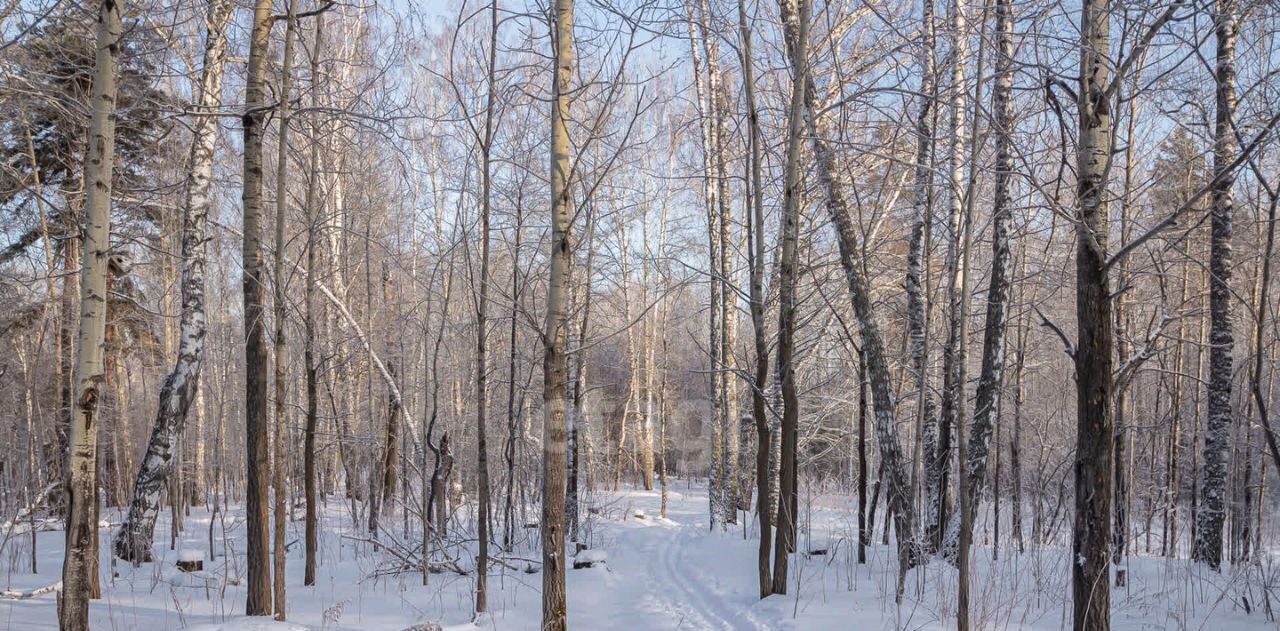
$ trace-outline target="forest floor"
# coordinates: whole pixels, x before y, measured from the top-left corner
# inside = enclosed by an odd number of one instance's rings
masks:
[[[608,555],[604,566],[567,572],[569,628],[594,630],[809,629],[954,629],[955,571],[940,560],[909,574],[901,604],[895,603],[895,559],[890,546],[871,545],[866,564],[856,564],[856,503],[837,496],[803,499],[799,550],[826,553],[793,555],[790,594],[757,599],[757,539],[745,538],[741,524],[717,533],[708,532],[706,490],[682,481],[672,484],[667,518],[659,518],[659,493],[634,490],[592,495],[584,530],[591,547]],[[167,518],[157,528],[156,562],[137,567],[109,565],[110,528],[102,528],[103,597],[91,604],[92,629],[173,629],[282,631],[296,629],[396,631],[430,621],[450,629],[539,629],[541,577],[531,565],[538,558],[533,529],[518,529],[526,540],[490,570],[490,613],[474,620],[471,614],[473,578],[451,570],[433,574],[424,588],[420,573],[397,571],[400,561],[351,533],[350,505],[334,501],[325,510],[317,585],[303,587],[302,521],[289,522],[288,623],[243,618],[244,587],[223,579],[243,568],[243,519],[233,511],[215,520],[214,537],[219,556],[198,573],[182,573],[174,567],[182,551],[208,550],[210,513],[194,509],[171,551]],[[1280,606],[1280,560],[1274,552],[1260,564],[1219,574],[1201,571],[1188,562],[1146,556],[1128,559],[1129,586],[1112,590],[1114,629],[1280,629],[1266,611]],[[1064,550],[1050,546],[1018,555],[1004,545],[996,562],[988,545],[974,549],[973,619],[976,628],[1062,629],[1070,627],[1070,583]],[[15,528],[0,555],[0,591],[28,591],[55,583],[60,573],[63,533],[54,529],[38,534],[38,574],[30,574],[30,537]],[[56,630],[55,597],[51,592],[24,599],[0,598],[0,630]],[[473,568],[466,542],[458,542],[449,553],[459,569]],[[394,548],[402,520],[396,515],[383,541]],[[229,561],[221,552],[227,546],[236,553]]]

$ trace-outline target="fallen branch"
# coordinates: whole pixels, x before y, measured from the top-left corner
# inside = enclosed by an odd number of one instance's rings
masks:
[[[62,580],[53,584],[25,591],[21,590],[14,590],[0,591],[0,599],[15,600],[21,600],[33,598],[62,588]]]

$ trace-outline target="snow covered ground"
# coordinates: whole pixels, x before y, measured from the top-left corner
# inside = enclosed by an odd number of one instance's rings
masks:
[[[660,517],[658,492],[598,493],[588,527],[591,547],[604,552],[604,563],[568,573],[569,622],[572,629],[696,630],[701,629],[945,629],[954,628],[955,571],[940,561],[911,573],[901,605],[894,603],[894,558],[889,546],[872,546],[866,565],[855,564],[856,506],[834,496],[808,503],[799,548],[803,551],[827,549],[824,555],[794,555],[790,594],[757,600],[756,540],[744,539],[741,524],[728,533],[707,532],[705,491],[681,481],[672,489],[667,520]],[[186,574],[174,568],[181,552],[169,551],[167,521],[157,528],[156,562],[137,568],[109,565],[109,529],[103,529],[103,598],[91,604],[93,629],[171,629],[287,631],[297,629],[396,631],[432,621],[456,629],[538,630],[541,577],[523,559],[537,559],[538,551],[527,546],[511,551],[490,575],[490,614],[472,621],[471,578],[448,571],[432,575],[424,588],[419,573],[387,574],[394,561],[377,552],[370,543],[352,538],[345,505],[333,501],[326,512],[317,585],[303,588],[302,522],[291,522],[288,573],[288,624],[243,619],[244,587],[222,581],[243,563],[243,522],[227,516],[227,542],[242,555],[230,563],[223,555],[221,520],[214,527],[216,559],[205,558],[204,573]],[[1129,561],[1129,587],[1113,590],[1113,629],[1280,629],[1266,614],[1266,607],[1280,608],[1280,560],[1274,556],[1248,571],[1203,572],[1186,562],[1139,556]],[[1069,629],[1070,587],[1064,551],[1055,548],[1018,554],[1002,548],[1000,561],[992,562],[990,547],[975,548],[974,613],[977,628]],[[60,573],[62,531],[41,532],[38,546],[39,574],[29,573],[29,543],[10,539],[0,559],[0,590],[29,590],[55,583]],[[53,592],[25,599],[0,599],[0,629],[29,630],[57,629]],[[178,550],[208,549],[209,514],[194,513],[176,546]],[[472,560],[457,556],[457,565],[467,569]]]

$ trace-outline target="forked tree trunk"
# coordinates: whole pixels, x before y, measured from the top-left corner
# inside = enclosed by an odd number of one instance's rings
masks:
[[[906,570],[922,562],[921,546],[915,530],[915,517],[902,449],[898,438],[893,391],[884,342],[874,313],[870,287],[861,264],[861,249],[839,174],[843,172],[816,116],[816,89],[810,76],[804,88],[804,120],[812,148],[819,190],[824,194],[827,210],[837,234],[841,263],[867,361],[867,370],[870,381],[876,433],[880,451],[883,482],[898,544],[899,569],[897,597],[901,599]],[[794,67],[797,62],[793,52],[798,37],[793,0],[782,0],[781,4],[788,54]]]
[[[964,170],[965,166],[966,131],[965,127],[966,75],[965,66],[968,54],[966,7],[964,0],[952,0],[951,15],[951,83],[947,88],[950,111],[949,130],[950,139],[946,162],[948,200],[950,209],[948,224],[948,245],[946,259],[947,289],[947,331],[943,351],[943,384],[935,450],[928,462],[926,471],[927,507],[925,517],[926,543],[933,548],[941,546],[944,527],[950,516],[950,491],[949,484],[954,436],[959,430],[965,403],[963,395],[967,354],[967,341],[961,332],[968,306],[968,297],[964,289],[968,278],[962,242],[968,226],[965,210]]]
[[[204,353],[206,326],[204,283],[206,261],[207,219],[212,203],[209,195],[218,130],[216,118],[197,114],[192,122],[191,166],[186,181],[181,249],[181,318],[177,361],[161,387],[159,408],[133,489],[133,495],[125,519],[114,539],[114,552],[119,558],[135,563],[151,561],[151,547],[163,489],[173,469],[174,448],[191,404],[197,394]],[[206,38],[202,72],[196,89],[200,114],[215,112],[220,107],[223,71],[227,53],[226,31],[232,12],[230,0],[209,0],[206,22]],[[197,476],[201,475],[203,461],[198,455]],[[199,477],[196,487],[203,494],[203,483]],[[204,452],[197,444],[197,455]]]
[[[770,563],[772,516],[767,508],[772,479],[769,463],[771,458],[771,434],[766,399],[769,380],[769,340],[765,317],[765,297],[764,284],[765,264],[763,182],[763,141],[756,99],[756,88],[750,23],[745,8],[745,0],[739,0],[738,5],[744,89],[748,116],[750,175],[750,211],[747,218],[750,285],[750,311],[753,329],[755,369],[752,385],[752,418],[754,422],[756,439],[756,513],[759,524],[758,569],[760,597],[764,598],[772,592],[772,576]]]
[[[1011,187],[1013,174],[1012,135],[1014,120],[1012,100],[1013,66],[1012,28],[1014,22],[1010,0],[997,0],[995,8],[997,36],[997,66],[995,84],[992,96],[996,142],[995,186],[991,228],[992,236],[991,272],[988,287],[982,363],[976,394],[974,417],[968,440],[967,457],[963,463],[967,471],[968,514],[976,515],[984,489],[991,438],[997,419],[1003,387],[1003,376],[1006,360],[1006,315],[1010,289],[1010,249],[1009,224],[1012,210]],[[943,547],[943,556],[954,562],[962,526],[961,514],[953,514],[949,521]]]
[[[789,553],[794,547],[795,523],[791,499],[796,493],[796,462],[798,446],[798,395],[795,381],[796,287],[799,274],[797,252],[802,194],[800,175],[802,128],[808,72],[807,48],[810,14],[809,0],[783,0],[783,17],[789,31],[788,50],[792,65],[792,80],[787,125],[783,212],[781,220],[779,266],[779,322],[777,355],[782,401],[780,475],[772,583],[773,594],[785,594],[787,590]]]
[[[911,222],[905,283],[907,302],[907,330],[910,360],[916,394],[916,462],[931,460],[936,449],[937,423],[934,398],[929,385],[928,327],[930,307],[926,284],[926,269],[933,209],[934,129],[934,104],[937,94],[934,59],[936,48],[934,20],[934,0],[924,0],[921,27],[921,49],[919,55],[922,75],[918,111],[915,122],[916,146]],[[919,463],[912,466],[911,486],[914,494],[917,484],[916,473]]]
[[[94,589],[97,561],[96,427],[98,404],[102,397],[98,389],[104,381],[103,358],[107,302],[107,279],[110,251],[110,216],[114,160],[117,63],[120,46],[122,1],[105,0],[98,5],[95,69],[91,100],[92,114],[89,131],[89,149],[85,167],[86,190],[83,258],[80,277],[81,304],[75,381],[76,391],[70,429],[69,474],[67,482],[68,508],[62,591],[59,601],[59,627],[65,631],[86,631],[89,627],[88,602]]]

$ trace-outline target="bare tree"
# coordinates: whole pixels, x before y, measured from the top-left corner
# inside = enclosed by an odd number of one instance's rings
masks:
[[[248,466],[246,485],[247,545],[247,615],[269,615],[273,612],[271,573],[269,553],[270,542],[268,502],[269,498],[270,468],[267,366],[263,277],[262,230],[263,134],[269,108],[263,88],[267,51],[273,18],[271,0],[257,0],[254,12],[246,86],[245,114],[242,118],[244,139],[243,230],[243,281],[245,348],[245,373],[246,455]]]
[[[1107,191],[1107,172],[1112,152],[1111,93],[1111,65],[1108,59],[1110,7],[1108,0],[1085,0],[1081,13],[1080,33],[1081,77],[1078,92],[1078,149],[1076,289],[1077,341],[1074,352],[1077,386],[1077,441],[1075,461],[1075,511],[1072,574],[1075,630],[1081,631],[1110,629],[1109,559],[1113,433],[1112,418],[1113,339],[1110,289],[1106,267],[1108,234]]]
[[[554,9],[552,35],[554,72],[550,132],[551,223],[552,227],[551,257],[544,333],[544,392],[542,535],[543,581],[542,592],[542,630],[547,631],[562,631],[566,629],[564,526],[566,448],[565,423],[567,400],[566,344],[568,321],[566,310],[569,272],[572,252],[571,228],[573,207],[570,197],[570,148],[568,131],[570,82],[573,71],[573,0],[557,0]]]
[[[58,609],[60,630],[83,631],[89,628],[88,604],[98,571],[97,552],[96,425],[100,395],[99,388],[104,379],[103,357],[108,298],[107,281],[111,244],[111,214],[114,159],[118,56],[120,48],[122,3],[115,0],[103,0],[98,6],[89,149],[84,171],[86,186],[83,255],[80,277],[80,320],[75,378],[76,391],[71,419],[67,487],[68,496],[67,531],[63,570],[63,585]]]
[[[205,282],[207,227],[217,134],[216,118],[212,116],[220,106],[223,73],[227,52],[226,30],[232,13],[232,4],[227,0],[209,0],[205,23],[206,36],[202,69],[196,88],[199,110],[193,118],[190,168],[185,183],[182,236],[181,318],[177,361],[161,387],[159,408],[133,490],[133,497],[124,521],[114,539],[114,553],[122,559],[136,563],[150,560],[155,524],[166,479],[172,472],[175,445],[192,402],[196,396],[205,355],[204,344],[206,332]],[[196,462],[197,472],[203,469],[203,462]]]
[[[1215,77],[1216,111],[1214,130],[1213,166],[1210,256],[1210,345],[1207,417],[1203,449],[1204,470],[1201,486],[1202,501],[1196,514],[1196,535],[1191,556],[1215,570],[1221,568],[1228,460],[1232,415],[1233,365],[1232,264],[1234,162],[1238,159],[1234,123],[1236,105],[1235,84],[1235,38],[1238,31],[1235,0],[1217,0],[1215,4],[1214,27],[1217,47]]]

